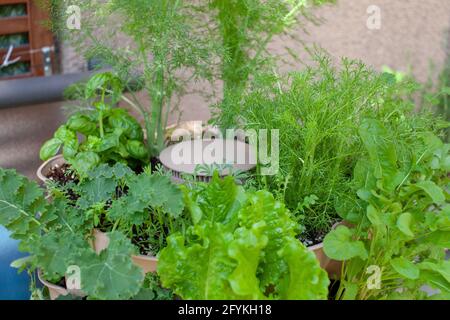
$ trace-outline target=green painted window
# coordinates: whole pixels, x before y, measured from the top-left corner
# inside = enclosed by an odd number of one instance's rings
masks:
[[[27,8],[26,4],[11,4],[9,5],[0,5],[0,18],[18,17],[27,15]]]
[[[13,34],[5,35],[0,35],[0,48],[7,49],[11,44],[15,47],[17,47],[29,44],[29,39],[28,34],[29,33],[26,32],[22,33]]]
[[[31,66],[29,61],[20,61],[18,62],[3,68],[0,68],[0,78],[5,77],[17,76],[18,75],[29,73],[31,72]]]

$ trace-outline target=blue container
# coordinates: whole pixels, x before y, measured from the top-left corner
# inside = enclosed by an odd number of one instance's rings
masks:
[[[0,226],[0,300],[29,300],[30,296],[29,287],[30,283],[30,279],[28,275],[25,271],[19,274],[17,269],[10,267],[11,262],[22,257],[26,256],[26,254],[19,252],[17,247],[18,245],[18,241],[14,240],[9,237],[9,232],[4,227]]]

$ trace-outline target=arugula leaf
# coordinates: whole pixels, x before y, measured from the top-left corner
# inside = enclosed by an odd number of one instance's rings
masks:
[[[420,270],[416,265],[405,258],[403,257],[397,257],[399,258],[395,258],[390,261],[391,266],[400,274],[405,277],[413,280],[418,279],[420,275]]]
[[[421,181],[414,185],[424,191],[425,191],[436,204],[441,204],[445,203],[445,196],[443,190],[432,181],[427,180],[429,181]]]
[[[345,226],[338,226],[336,229],[331,231],[324,239],[324,250],[327,256],[333,259],[340,261],[348,260],[356,257],[360,257],[362,259],[367,259],[368,255],[367,251],[362,241],[352,239],[353,233],[350,229]]]
[[[374,166],[373,171],[375,177],[383,180],[384,184],[382,185],[389,190],[393,190],[401,181],[402,177],[399,171],[397,161],[397,155],[394,143],[386,129],[383,126],[380,121],[372,119],[364,119],[359,130],[361,138],[370,156],[371,162]]]
[[[398,219],[397,222],[397,226],[402,233],[409,237],[414,237],[414,234],[412,230],[411,229],[412,215],[408,212],[404,212],[406,213],[401,214]]]

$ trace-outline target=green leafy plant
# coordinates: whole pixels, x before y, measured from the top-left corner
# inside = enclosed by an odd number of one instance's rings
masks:
[[[156,254],[165,244],[165,240],[169,232],[182,229],[185,222],[183,218],[183,210],[184,206],[182,193],[178,187],[172,184],[169,177],[158,174],[152,174],[147,170],[138,175],[120,162],[112,166],[105,164],[99,166],[90,171],[88,177],[78,183],[74,183],[58,186],[50,191],[52,195],[65,197],[70,204],[84,211],[85,222],[91,229],[97,229],[103,232],[119,231],[128,237],[142,254]]]
[[[143,132],[139,123],[123,109],[112,107],[120,100],[123,90],[122,81],[111,73],[107,72],[95,75],[90,79],[84,88],[84,98],[92,104],[95,108],[85,111],[81,111],[74,114],[55,132],[54,137],[45,143],[40,150],[40,156],[42,160],[47,160],[57,154],[61,148],[65,159],[81,177],[85,177],[89,170],[101,163],[111,163],[122,162],[135,169],[140,169],[148,160],[149,155],[143,140]],[[78,135],[82,136],[81,140]]]
[[[158,274],[164,287],[172,289],[174,293],[185,299],[266,299],[270,298],[287,299],[326,299],[329,281],[325,271],[321,269],[314,255],[295,238],[295,223],[291,220],[289,211],[268,192],[245,193],[242,187],[237,186],[231,176],[221,180],[216,172],[211,183],[192,190],[184,189],[186,206],[190,214],[193,225],[188,228],[185,233],[173,233],[167,239],[167,246],[159,254]]]
[[[173,300],[174,296],[172,291],[164,288],[162,288],[158,274],[152,273],[147,274],[143,284],[141,290],[132,300]]]
[[[0,169],[0,223],[11,231],[11,237],[20,240],[20,250],[30,253],[30,258],[23,262],[22,268],[27,266],[32,270],[39,268],[47,280],[57,283],[64,278],[69,266],[79,266],[81,270],[81,285],[86,294],[95,299],[126,299],[136,294],[144,277],[142,271],[137,267],[133,265],[130,254],[136,250],[123,234],[116,232],[109,233],[110,246],[98,255],[94,252],[89,243],[90,230],[86,226],[84,214],[78,208],[71,206],[62,198],[55,199],[51,204],[46,201],[43,192],[36,184],[19,175],[15,171]],[[107,275],[115,273],[115,277],[112,281]]]
[[[402,145],[410,143],[422,132],[430,130],[439,131],[439,122],[425,111],[419,114],[413,113],[414,103],[406,97],[417,88],[408,82],[397,83],[389,75],[376,73],[360,62],[344,59],[340,68],[333,67],[327,55],[320,52],[315,54],[315,64],[301,72],[294,72],[285,78],[270,74],[262,75],[253,81],[252,92],[244,97],[242,103],[235,105],[235,123],[246,129],[279,129],[279,160],[280,168],[278,174],[273,176],[262,176],[257,174],[258,188],[266,188],[281,200],[285,201],[286,205],[301,221],[309,232],[321,234],[328,232],[338,217],[336,207],[351,195],[351,182],[356,161],[367,153],[359,137],[358,130],[362,118],[369,117],[377,118],[389,125],[393,139]],[[313,196],[314,202],[309,201],[307,206],[303,205],[305,199]],[[258,164],[258,173],[262,167]]]
[[[431,298],[448,298],[450,293],[450,264],[445,258],[445,248],[449,248],[450,232],[449,180],[448,173],[450,169],[450,145],[442,143],[440,139],[431,133],[422,133],[410,146],[399,145],[382,122],[372,119],[365,119],[359,129],[361,138],[368,153],[368,157],[360,159],[355,169],[353,184],[358,197],[356,201],[343,204],[341,214],[342,218],[351,223],[354,227],[341,226],[329,233],[324,240],[324,252],[331,258],[344,261],[341,284],[336,297],[343,299],[423,299],[429,296],[421,289],[426,285],[440,292]],[[368,286],[371,266],[380,270],[379,286],[372,287]]]
[[[31,254],[29,258],[21,262],[21,268],[28,266],[29,270],[40,269],[45,279],[58,284],[65,276],[71,266],[79,266],[81,273],[81,290],[92,299],[130,299],[139,293],[144,280],[143,270],[133,264],[132,255],[157,253],[165,244],[166,235],[171,231],[182,230],[183,194],[166,176],[152,175],[147,172],[138,175],[120,162],[112,167],[104,164],[90,171],[87,178],[76,184],[72,182],[51,190],[52,202],[47,201],[42,190],[36,184],[19,175],[15,171],[0,169],[0,224],[10,230],[14,239],[20,240],[20,249]],[[92,247],[92,233],[95,228],[104,231],[109,239],[107,248],[98,253]]]
[[[210,78],[212,74],[212,53],[215,52],[214,43],[203,37],[206,27],[202,16],[197,14],[197,3],[178,0],[159,0],[155,1],[139,0],[134,1],[116,0],[101,2],[90,0],[58,1],[51,6],[53,30],[70,43],[87,58],[101,59],[103,65],[109,65],[123,79],[135,78],[138,86],[144,88],[145,99],[139,99],[132,91],[128,97],[123,96],[122,100],[137,112],[143,119],[148,140],[147,147],[150,156],[157,157],[165,145],[165,135],[169,114],[177,105],[177,99],[185,93],[187,84],[199,79]],[[78,5],[83,13],[81,30],[67,31],[66,24],[67,19],[66,8],[70,5]],[[185,75],[188,69],[190,75]]]
[[[240,97],[245,91],[249,80],[261,71],[271,70],[275,65],[276,56],[268,51],[268,46],[276,35],[289,34],[289,29],[301,26],[301,17],[311,21],[316,21],[307,10],[308,5],[321,5],[325,3],[333,3],[333,0],[317,0],[313,1],[297,0],[271,0],[267,1],[255,0],[209,0],[208,15],[214,17],[213,22],[218,26],[212,30],[211,38],[217,38],[222,46],[220,53],[220,77],[224,84],[223,89],[223,103],[217,105],[215,120],[222,128],[231,128],[236,125],[232,119],[234,109],[228,110],[228,104],[239,103]],[[290,40],[297,40],[292,34]],[[287,48],[288,54],[293,52]],[[291,55],[296,58],[295,54]]]

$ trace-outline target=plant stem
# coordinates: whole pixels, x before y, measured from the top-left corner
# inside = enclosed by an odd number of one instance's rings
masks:
[[[99,111],[99,123],[100,137],[103,138],[104,136],[103,119],[103,113],[102,106]],[[105,97],[106,89],[103,89],[102,94],[101,101],[103,105],[105,102]]]

